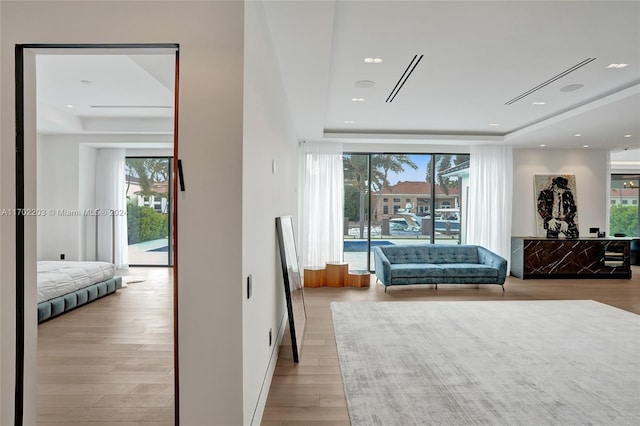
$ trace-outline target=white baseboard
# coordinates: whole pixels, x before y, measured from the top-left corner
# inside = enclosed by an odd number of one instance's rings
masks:
[[[267,370],[263,381],[259,397],[255,408],[253,417],[251,420],[251,426],[255,425],[257,426],[261,424],[262,418],[266,405],[267,398],[277,362],[278,361],[279,349],[283,339],[286,326],[286,322],[289,318],[286,309],[281,320],[273,347]]]

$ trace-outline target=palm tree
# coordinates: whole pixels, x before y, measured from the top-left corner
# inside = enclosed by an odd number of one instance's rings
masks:
[[[164,182],[167,180],[169,171],[167,158],[126,158],[127,194],[130,187],[131,181],[131,177],[137,177],[141,192],[145,196],[157,195],[166,197],[167,193],[160,193],[153,190],[153,185],[160,182]]]
[[[355,154],[351,155],[344,155],[343,159],[344,167],[344,173],[345,185],[350,185],[356,188],[359,194],[359,212],[360,234],[360,238],[364,238],[365,208],[365,197],[368,187],[368,174],[369,169],[368,164],[368,156]]]
[[[398,174],[403,172],[406,165],[417,171],[418,168],[409,155],[397,154],[380,154],[372,156],[372,168],[374,171],[374,178],[372,182],[373,191],[381,195],[384,189],[389,186],[388,175],[390,171]],[[378,195],[372,214],[375,214],[381,201],[381,197]]]

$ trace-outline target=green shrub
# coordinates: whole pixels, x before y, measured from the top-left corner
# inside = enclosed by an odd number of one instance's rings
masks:
[[[159,213],[152,208],[147,206],[140,206],[129,204],[127,205],[128,239],[128,244],[133,244],[141,242],[159,239],[168,237],[168,218],[166,214]]]
[[[610,234],[613,235],[617,233],[621,233],[627,236],[637,236],[638,222],[638,205],[633,206],[621,205],[617,204],[611,206],[610,213]]]

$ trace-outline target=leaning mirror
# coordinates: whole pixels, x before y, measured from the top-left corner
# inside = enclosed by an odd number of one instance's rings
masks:
[[[306,311],[304,302],[302,281],[301,281],[294,235],[292,218],[289,216],[276,217],[276,226],[278,237],[280,255],[288,316],[289,333],[291,341],[293,360],[295,363],[299,362],[299,355],[301,351],[302,343],[302,338],[306,322]]]

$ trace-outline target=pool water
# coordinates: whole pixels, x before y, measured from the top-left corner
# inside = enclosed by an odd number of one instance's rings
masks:
[[[344,252],[367,252],[367,240],[359,240],[355,241],[345,240],[344,243]],[[371,240],[371,247],[379,246],[383,246],[394,245],[394,243],[390,241],[382,240]]]

